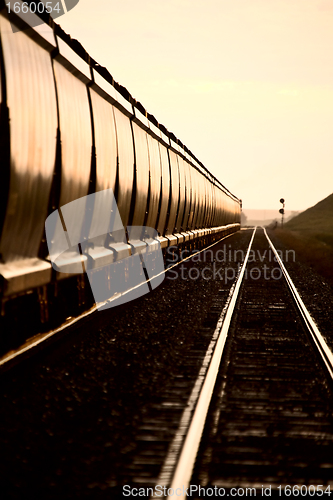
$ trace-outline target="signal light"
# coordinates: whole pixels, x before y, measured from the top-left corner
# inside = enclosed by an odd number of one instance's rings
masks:
[[[284,216],[285,210],[284,212],[285,203],[285,199],[283,198],[281,198],[280,201],[281,204],[282,202],[283,208],[280,209],[279,212],[281,215],[281,227],[283,230],[283,222]]]

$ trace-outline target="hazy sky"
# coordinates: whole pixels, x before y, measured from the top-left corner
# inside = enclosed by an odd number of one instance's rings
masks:
[[[90,54],[101,64],[107,67],[115,80],[124,85],[137,100],[184,143],[232,192],[242,199],[244,208],[280,208],[279,198],[286,198],[286,208],[296,210],[308,208],[333,192],[333,0],[81,0],[77,7],[57,20],[63,29],[79,40]]]

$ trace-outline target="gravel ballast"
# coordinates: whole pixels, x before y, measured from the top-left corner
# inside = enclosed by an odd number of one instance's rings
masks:
[[[5,498],[21,498],[31,492],[46,499],[71,498],[113,498],[126,483],[153,485],[160,472],[163,460],[199,370],[219,315],[250,239],[252,231],[248,230],[232,235],[214,247],[214,254],[207,252],[206,258],[196,259],[168,272],[163,284],[152,293],[117,308],[96,313],[76,326],[67,336],[40,355],[2,375],[0,434],[2,488]],[[331,328],[333,313],[332,290],[320,277],[297,261],[297,255],[294,262],[285,263],[305,303],[332,348],[333,342]],[[278,249],[286,250],[271,232],[270,237]],[[162,405],[170,408],[165,414],[160,409]],[[236,256],[234,249],[241,250]]]

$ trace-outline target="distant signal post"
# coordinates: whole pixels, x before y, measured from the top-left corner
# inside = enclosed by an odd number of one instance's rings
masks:
[[[284,209],[285,205],[285,201],[282,197],[280,200],[280,202],[283,206],[284,207],[280,209],[279,212],[281,215],[281,227],[283,230],[284,215],[285,211]]]

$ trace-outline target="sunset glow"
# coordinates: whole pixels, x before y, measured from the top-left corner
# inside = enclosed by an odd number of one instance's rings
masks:
[[[101,64],[108,67],[111,74],[164,125],[185,143],[202,162],[232,191],[242,199],[245,208],[279,208],[279,200],[283,195],[289,209],[303,210],[332,193],[333,132],[333,0],[209,0],[205,2],[196,0],[125,0],[121,2],[112,0],[81,0],[76,8],[58,20],[63,29],[79,40],[90,54]]]

